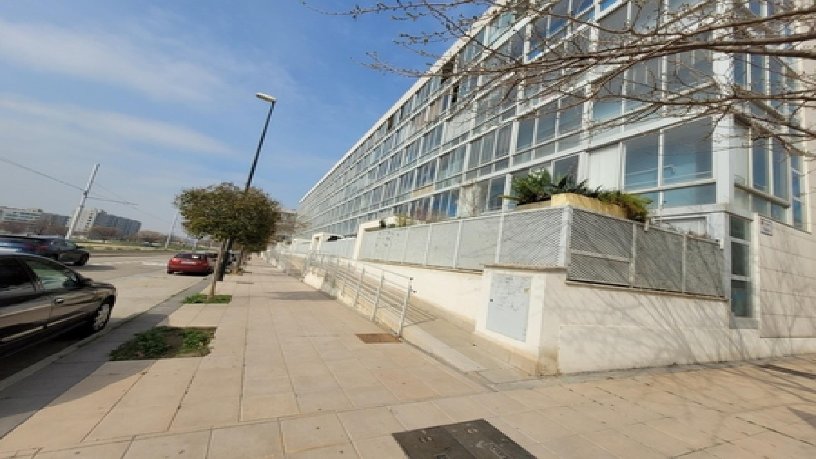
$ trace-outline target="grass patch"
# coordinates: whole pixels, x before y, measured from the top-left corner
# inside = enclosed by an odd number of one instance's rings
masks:
[[[176,327],[160,326],[135,335],[132,339],[122,344],[110,354],[111,360],[139,360],[181,357],[198,357],[207,355],[210,351],[208,346],[214,335],[215,327],[190,327],[182,328]]]
[[[223,304],[231,302],[232,295],[215,295],[211,301],[208,301],[208,294],[197,293],[199,294],[190,295],[184,299],[183,303],[192,303],[199,304],[203,303],[218,304]]]

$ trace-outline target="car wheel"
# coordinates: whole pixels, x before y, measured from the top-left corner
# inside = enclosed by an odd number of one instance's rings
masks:
[[[89,259],[89,255],[82,255],[82,256],[76,263],[75,261],[75,266],[83,266],[87,263]]]
[[[86,323],[84,330],[86,335],[88,335],[99,332],[105,327],[109,320],[111,315],[113,305],[107,301],[100,305],[100,306],[91,316]]]
[[[165,272],[167,272],[167,274],[172,274],[175,272],[169,269]]]

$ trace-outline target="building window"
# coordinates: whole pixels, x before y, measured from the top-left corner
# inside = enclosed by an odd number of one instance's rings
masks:
[[[731,292],[731,311],[735,317],[751,317],[752,313],[751,275],[750,240],[751,234],[751,221],[731,215],[729,235],[731,242],[730,246],[731,252],[730,263],[731,267],[730,274],[731,280],[730,284]]]
[[[657,133],[653,133],[638,137],[624,142],[625,150],[625,163],[624,186],[628,190],[634,190],[655,187],[658,185],[658,159],[659,137]]]
[[[712,177],[712,126],[709,117],[665,131],[663,158],[663,185],[693,181]]]
[[[572,182],[577,182],[578,179],[579,155],[573,155],[553,162],[553,171],[552,176],[554,181],[558,181],[565,177],[569,177]]]

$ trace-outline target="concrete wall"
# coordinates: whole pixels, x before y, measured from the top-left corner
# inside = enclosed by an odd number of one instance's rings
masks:
[[[775,222],[767,221],[766,228],[770,229],[770,234],[761,234],[759,219],[756,219],[753,229],[756,242],[754,246],[758,248],[758,268],[754,271],[757,292],[756,315],[759,319],[760,333],[762,337],[816,337],[816,238],[811,234],[800,231]]]
[[[568,282],[563,271],[530,271],[490,268],[485,271],[481,305],[475,332],[515,352],[526,360],[535,362],[536,373],[572,373],[683,364],[729,361],[816,352],[816,332],[808,338],[764,338],[757,329],[732,329],[729,325],[729,303],[723,299],[664,293]],[[526,339],[519,341],[489,330],[487,315],[492,277],[498,274],[532,277]],[[518,365],[523,369],[529,369],[529,365]]]
[[[423,268],[410,266],[365,262],[357,262],[363,265],[368,265],[413,278],[412,284],[414,292],[412,296],[417,299],[430,304],[435,308],[452,315],[451,319],[467,327],[472,327],[480,305],[482,288],[482,273],[474,272]]]

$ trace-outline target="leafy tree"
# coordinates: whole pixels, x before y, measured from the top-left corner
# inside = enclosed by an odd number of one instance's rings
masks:
[[[197,237],[209,236],[222,243],[218,260],[223,260],[223,242],[232,237],[236,243],[248,250],[257,250],[266,247],[267,242],[275,235],[275,226],[279,212],[279,204],[260,189],[252,187],[245,191],[231,183],[227,182],[206,187],[186,189],[176,196],[175,204],[183,218],[183,226],[188,233]],[[213,277],[210,292],[211,296],[215,294],[216,273]]]

